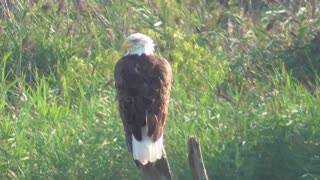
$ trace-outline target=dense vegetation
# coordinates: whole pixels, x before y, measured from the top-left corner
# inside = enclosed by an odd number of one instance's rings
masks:
[[[125,37],[132,32],[142,32],[152,37],[157,43],[157,54],[170,60],[174,74],[173,90],[165,138],[168,157],[176,179],[191,179],[187,158],[187,140],[192,134],[200,138],[205,163],[210,179],[291,179],[320,179],[320,107],[319,86],[320,58],[320,20],[319,3],[314,0],[305,1],[301,0],[290,1],[212,0],[162,0],[158,1],[90,0],[54,0],[50,1],[40,0],[1,0],[0,39],[0,179],[139,179],[141,175],[127,152],[122,125],[118,113],[113,80],[113,70],[115,62],[125,53],[120,47]]]

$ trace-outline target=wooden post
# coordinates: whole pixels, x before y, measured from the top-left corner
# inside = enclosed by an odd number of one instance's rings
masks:
[[[167,159],[165,150],[163,149],[164,156],[160,159],[154,164],[148,164],[145,166],[143,166],[141,167],[143,172],[144,178],[146,180],[172,180],[172,175],[170,167],[168,162]]]
[[[208,180],[208,179],[202,156],[201,152],[200,143],[198,139],[194,137],[190,137],[188,142],[189,148],[188,156],[189,160],[189,164],[191,169],[192,175],[194,180]]]

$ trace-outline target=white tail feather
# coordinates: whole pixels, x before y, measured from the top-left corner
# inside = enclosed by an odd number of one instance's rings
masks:
[[[148,163],[149,162],[154,162],[158,159],[161,159],[162,155],[163,142],[163,138],[162,134],[161,137],[155,142],[153,142],[153,139],[147,135],[147,130],[146,126],[141,128],[142,138],[142,140],[140,141],[136,140],[134,136],[132,134],[132,148],[133,158],[134,160],[138,160],[140,163],[144,165]]]

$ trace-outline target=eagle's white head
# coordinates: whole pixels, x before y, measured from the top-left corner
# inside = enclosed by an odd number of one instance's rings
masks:
[[[127,49],[127,51],[126,55],[139,55],[139,56],[143,54],[149,55],[153,55],[154,53],[154,49],[155,45],[152,39],[148,36],[141,33],[137,33],[129,35],[126,40],[123,44],[123,47]]]

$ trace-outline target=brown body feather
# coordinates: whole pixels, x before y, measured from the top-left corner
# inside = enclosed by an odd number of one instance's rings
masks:
[[[147,125],[148,132],[148,136],[152,137],[154,142],[158,140],[163,133],[165,125],[171,88],[172,74],[170,65],[165,59],[161,60],[152,55],[148,55],[142,54],[141,56],[137,55],[128,55],[121,58],[117,63],[115,67],[115,83],[119,105],[119,109],[125,130],[128,147],[130,152],[132,152],[132,133],[136,140],[140,141],[142,140],[141,127]]]

